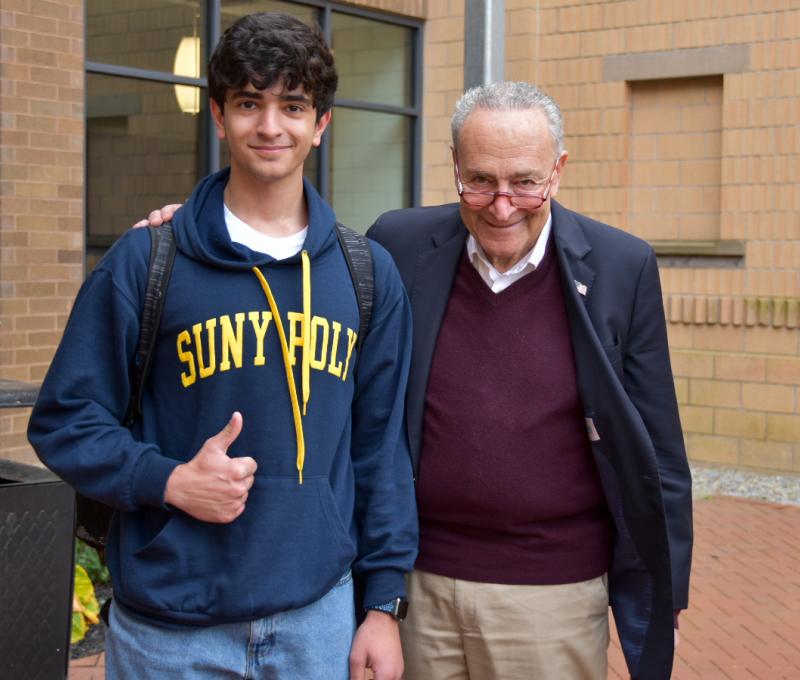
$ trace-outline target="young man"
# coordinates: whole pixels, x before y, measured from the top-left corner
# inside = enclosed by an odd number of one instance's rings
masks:
[[[284,14],[256,14],[242,18],[225,32],[208,66],[209,94],[218,135],[230,145],[231,167],[203,180],[173,220],[177,252],[139,420],[131,431],[120,425],[126,412],[148,266],[149,238],[147,230],[130,230],[110,251],[83,285],[30,421],[29,437],[42,460],[80,492],[117,508],[106,551],[115,591],[106,649],[107,678],[348,678],[362,678],[368,666],[379,680],[398,679],[403,672],[397,623],[389,611],[405,595],[403,579],[416,557],[417,531],[410,459],[403,424],[403,401],[411,342],[409,305],[395,267],[382,247],[373,246],[375,289],[369,336],[358,350],[359,309],[347,266],[336,236],[334,212],[303,178],[303,163],[328,126],[337,79],[332,56],[319,32]],[[363,577],[367,615],[356,633],[351,570]]]

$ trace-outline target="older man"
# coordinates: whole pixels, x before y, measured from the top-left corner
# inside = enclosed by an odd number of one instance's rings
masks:
[[[637,680],[668,679],[672,669],[674,616],[687,605],[692,540],[691,485],[673,385],[656,258],[651,248],[639,239],[564,208],[554,201],[566,162],[561,111],[554,101],[529,83],[509,82],[469,90],[457,105],[452,122],[454,176],[460,204],[387,212],[367,233],[391,252],[411,299],[415,325],[407,401],[407,424],[416,474],[420,525],[420,552],[409,585],[410,615],[401,628],[407,680],[598,680],[607,676],[608,606],[610,602],[631,676]]]
[[[509,82],[469,90],[457,105],[452,124],[454,174],[460,204],[387,212],[367,233],[392,253],[411,298],[414,323],[413,357],[407,399],[407,422],[416,473],[421,549],[409,586],[410,615],[402,627],[407,680],[529,678],[594,680],[607,677],[608,607],[609,599],[632,678],[669,678],[673,659],[673,612],[687,607],[692,537],[691,484],[672,379],[658,272],[653,250],[640,239],[564,208],[554,201],[566,163],[561,112],[555,101],[530,84]]]

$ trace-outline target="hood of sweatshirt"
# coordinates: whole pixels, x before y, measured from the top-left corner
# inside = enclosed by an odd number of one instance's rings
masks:
[[[305,456],[305,439],[303,421],[311,395],[311,352],[303,349],[301,367],[301,391],[299,395],[294,375],[286,333],[283,326],[282,316],[269,283],[269,269],[275,267],[298,267],[302,284],[303,348],[310,347],[312,310],[311,267],[312,260],[321,256],[323,252],[339,245],[334,231],[336,220],[334,212],[322,199],[310,183],[304,178],[304,195],[308,209],[308,230],[301,252],[282,260],[254,251],[243,245],[231,241],[224,217],[224,190],[230,176],[230,168],[226,168],[200,181],[185,205],[175,213],[173,221],[177,249],[187,257],[216,267],[237,270],[251,270],[262,289],[278,333],[294,423],[296,446],[296,463],[299,481],[302,485]]]
[[[297,265],[301,259],[300,253],[284,260],[277,261],[269,255],[253,251],[243,245],[231,241],[224,219],[224,202],[223,193],[230,176],[230,169],[226,168],[205,178],[198,184],[188,200],[174,215],[173,223],[178,250],[192,259],[218,267],[239,270],[245,270],[266,265]],[[334,212],[323,200],[311,184],[304,178],[304,195],[308,209],[308,232],[302,249],[312,261],[324,251],[338,245],[334,230],[336,219]]]

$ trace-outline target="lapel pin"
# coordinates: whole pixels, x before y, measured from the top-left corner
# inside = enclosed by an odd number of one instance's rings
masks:
[[[575,283],[577,291],[581,296],[586,296],[588,289],[586,285],[586,284],[580,282],[576,280],[575,279]]]

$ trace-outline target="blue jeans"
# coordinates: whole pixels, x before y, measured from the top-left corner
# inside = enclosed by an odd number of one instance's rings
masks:
[[[349,654],[355,630],[352,577],[349,572],[325,596],[310,605],[249,622],[205,627],[168,628],[145,622],[127,612],[121,607],[112,605],[105,649],[106,680],[141,680],[148,678],[163,680],[233,680],[347,680],[349,676]]]

